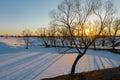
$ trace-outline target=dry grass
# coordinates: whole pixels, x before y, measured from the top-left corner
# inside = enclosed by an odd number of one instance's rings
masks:
[[[65,75],[53,78],[47,79],[42,79],[45,80],[120,80],[120,67],[116,67],[118,68],[114,68],[99,70],[89,72],[79,73],[72,75]]]

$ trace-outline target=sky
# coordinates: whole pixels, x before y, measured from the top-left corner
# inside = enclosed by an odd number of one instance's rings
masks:
[[[10,34],[8,35],[15,34],[21,34],[21,31],[25,29],[37,30],[39,27],[48,26],[49,22],[50,22],[50,18],[49,14],[51,10],[55,9],[57,6],[61,1],[62,0],[0,0],[0,34]]]
[[[15,35],[20,35],[22,30],[27,29],[29,29],[33,31],[37,30],[39,27],[43,27],[48,26],[51,20],[49,15],[50,11],[56,9],[58,5],[63,0],[0,0],[0,35],[6,35],[4,34]],[[118,10],[119,8],[118,12],[118,16],[120,13],[120,0],[115,0],[115,6],[116,6]]]

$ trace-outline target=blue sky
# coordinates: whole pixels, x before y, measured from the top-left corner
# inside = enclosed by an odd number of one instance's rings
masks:
[[[11,34],[15,33],[20,34],[21,31],[27,28],[34,30],[35,30],[40,27],[42,26],[46,26],[48,25],[50,21],[49,12],[57,7],[57,5],[62,1],[60,0],[0,0],[0,34]]]
[[[20,34],[22,30],[26,29],[27,28],[28,28],[34,31],[38,29],[37,28],[44,26],[48,26],[48,25],[50,21],[49,12],[57,7],[58,5],[62,0],[0,0],[0,34]],[[118,9],[119,9],[120,6],[120,0],[115,0],[115,4]],[[118,14],[120,14],[120,10],[118,12]]]

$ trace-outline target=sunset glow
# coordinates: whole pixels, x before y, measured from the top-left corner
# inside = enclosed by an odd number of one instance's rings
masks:
[[[89,28],[85,29],[85,34],[88,35],[90,34],[90,30],[88,29]]]

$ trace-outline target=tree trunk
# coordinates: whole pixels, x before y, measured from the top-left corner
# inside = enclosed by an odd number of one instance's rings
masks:
[[[96,51],[96,42],[94,40],[93,46],[94,44],[94,48]]]
[[[72,40],[70,40],[70,48],[72,48]]]
[[[26,49],[28,49],[28,43],[26,43]]]
[[[79,54],[75,60],[72,66],[71,73],[69,74],[73,75],[75,72],[75,70],[77,63],[82,56]]]
[[[73,75],[75,73],[75,69],[78,62],[81,57],[86,53],[87,49],[86,47],[83,53],[78,55],[75,60],[73,64],[71,69],[71,73],[69,74]]]
[[[44,42],[45,47],[48,48],[50,46],[46,43],[48,42]]]
[[[116,36],[113,36],[113,40],[112,41],[113,45],[112,48],[114,52],[115,50],[115,44]],[[115,33],[115,35],[116,35],[116,34]]]
[[[62,41],[62,47],[64,47],[64,41],[62,39],[61,43]]]
[[[53,39],[54,43],[54,47],[56,47],[56,39],[55,38]]]
[[[26,43],[26,49],[28,49],[29,43],[29,38],[27,36]]]
[[[114,51],[115,49],[115,42],[113,42],[112,50]]]
[[[104,46],[105,42],[105,41],[104,37],[102,41],[102,46]]]

